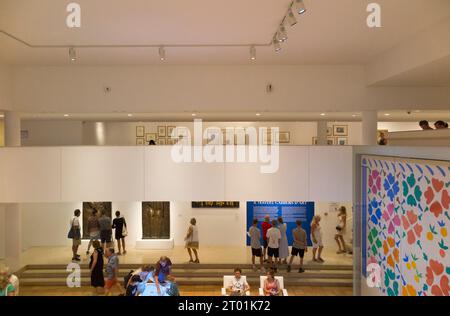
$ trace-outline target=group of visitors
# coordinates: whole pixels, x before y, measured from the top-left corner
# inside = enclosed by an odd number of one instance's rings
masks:
[[[434,122],[434,126],[436,130],[444,129],[448,129],[449,127],[448,123],[441,120]],[[427,120],[423,120],[419,122],[419,126],[423,129],[421,130],[434,130],[430,125],[430,124]]]
[[[18,296],[19,294],[19,279],[13,274],[12,274],[7,266],[1,266],[0,269],[0,297],[9,296]]]
[[[97,210],[93,208],[92,212],[87,221],[87,233],[89,237],[89,243],[87,248],[86,255],[90,254],[91,245],[94,249],[94,253],[97,249],[96,245],[100,244],[104,254],[108,248],[114,249],[114,244],[112,238],[112,231],[115,230],[115,239],[117,240],[118,248],[118,255],[126,254],[125,242],[125,238],[127,235],[127,225],[124,217],[122,217],[120,211],[115,212],[116,217],[113,221],[104,211],[99,215]],[[81,261],[81,257],[78,253],[78,249],[81,244],[81,228],[79,218],[82,212],[78,209],[74,211],[74,216],[71,220],[70,225],[70,229],[68,234],[68,238],[72,239],[72,254],[73,252],[72,261]]]
[[[304,256],[308,249],[307,233],[302,227],[302,220],[296,220],[296,227],[292,231],[292,236],[293,242],[291,250],[291,255],[288,263],[289,249],[287,234],[287,226],[282,217],[275,220],[270,221],[270,216],[266,214],[264,221],[261,225],[262,233],[258,227],[258,220],[254,218],[253,223],[248,232],[250,240],[252,255],[252,262],[253,270],[258,270],[262,271],[264,267],[264,262],[269,264],[269,268],[277,273],[277,266],[281,264],[287,264],[287,271],[290,272],[294,258],[298,256],[300,259],[300,266],[298,272],[304,273],[303,262]],[[310,226],[311,230],[310,236],[312,243],[312,262],[325,263],[322,257],[323,246],[322,233],[322,229],[320,225],[321,215],[314,216]],[[343,254],[347,252],[347,249],[344,238],[346,231],[346,208],[342,206],[338,209],[335,239],[338,246],[337,254]],[[259,268],[256,267],[256,257],[259,257]],[[263,241],[263,245],[261,248],[261,236]]]

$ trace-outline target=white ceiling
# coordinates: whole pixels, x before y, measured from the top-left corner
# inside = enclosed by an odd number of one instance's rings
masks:
[[[291,0],[96,0],[76,0],[82,6],[82,27],[78,29],[68,29],[65,24],[67,0],[0,0],[0,28],[33,45],[102,45],[143,44],[165,45],[176,44],[238,44],[269,43]],[[276,54],[271,47],[258,49],[256,64],[366,64],[374,57],[450,16],[450,0],[377,0],[382,7],[382,29],[369,29],[366,24],[368,0],[305,0],[308,11],[293,28],[288,28],[289,38],[281,53]],[[0,62],[24,65],[65,65],[70,64],[67,49],[53,49],[31,48],[0,34]],[[250,64],[248,47],[238,48],[167,48],[167,64]],[[156,48],[81,48],[77,50],[78,65],[126,64],[160,64]]]

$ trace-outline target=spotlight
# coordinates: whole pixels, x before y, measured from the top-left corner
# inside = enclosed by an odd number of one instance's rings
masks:
[[[261,116],[261,113],[256,113],[256,116],[259,116],[257,117]]]
[[[64,114],[64,117],[69,117],[69,114]]]
[[[250,56],[251,60],[256,60],[256,50],[255,46],[251,46],[250,49]]]
[[[277,52],[281,51],[281,45],[279,41],[280,40],[276,40],[278,39],[276,38],[273,39],[273,43],[274,47],[276,53]]]
[[[297,19],[295,17],[294,12],[293,14],[292,8],[290,8],[286,17],[287,21],[291,27],[297,24]]]
[[[306,12],[306,8],[304,4],[303,0],[296,0],[295,2],[295,6],[296,4],[298,14],[304,14]]]
[[[164,61],[166,59],[166,55],[164,47],[161,46],[159,49],[159,56],[161,61]]]
[[[134,115],[130,114],[127,114],[128,117],[132,117]]]
[[[70,59],[72,62],[76,61],[76,51],[74,47],[70,47],[69,50],[69,55]]]
[[[288,38],[286,28],[285,29],[284,25],[280,25],[280,27],[278,33],[278,38],[279,42],[283,42],[287,41]]]

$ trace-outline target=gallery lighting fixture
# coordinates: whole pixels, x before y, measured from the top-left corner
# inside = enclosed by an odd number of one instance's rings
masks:
[[[295,0],[295,3],[298,14],[304,14],[306,12],[306,8],[304,4],[303,0]]]
[[[166,58],[166,53],[164,47],[160,46],[162,47],[159,47],[159,56],[161,61],[164,61]]]
[[[273,44],[275,52],[277,52],[281,51],[281,45],[277,38],[274,38],[273,40]]]
[[[255,46],[252,45],[250,48],[250,56],[251,60],[256,60],[256,50]]]
[[[69,117],[69,114],[64,114],[64,117]]]
[[[288,37],[286,29],[283,24],[281,24],[279,29],[278,32],[278,38],[279,42],[283,42],[287,41]]]
[[[134,116],[131,114],[126,115],[129,117],[130,117]]]
[[[256,113],[256,116],[259,116],[257,117],[261,116],[261,113]]]
[[[383,114],[386,116],[390,116],[390,114],[388,113]]]
[[[297,20],[292,10],[292,9],[291,7],[288,11],[288,13],[286,17],[287,22],[288,22],[291,27],[297,24]]]
[[[321,113],[320,116],[325,116],[326,114],[325,113]]]
[[[196,113],[192,113],[192,117],[196,117],[198,115]]]
[[[69,55],[70,59],[72,62],[76,61],[76,51],[74,47],[70,47],[69,50]]]

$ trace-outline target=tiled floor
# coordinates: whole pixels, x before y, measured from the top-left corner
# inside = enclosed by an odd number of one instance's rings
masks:
[[[91,288],[85,287],[73,289],[65,287],[58,287],[50,286],[46,287],[29,286],[21,288],[20,293],[21,296],[89,296],[93,295]],[[290,296],[352,296],[352,288],[330,287],[289,287],[288,290]],[[215,286],[181,286],[180,291],[182,296],[220,296],[220,289]],[[258,289],[251,289],[251,295],[258,296]],[[118,292],[114,294],[118,295]]]

